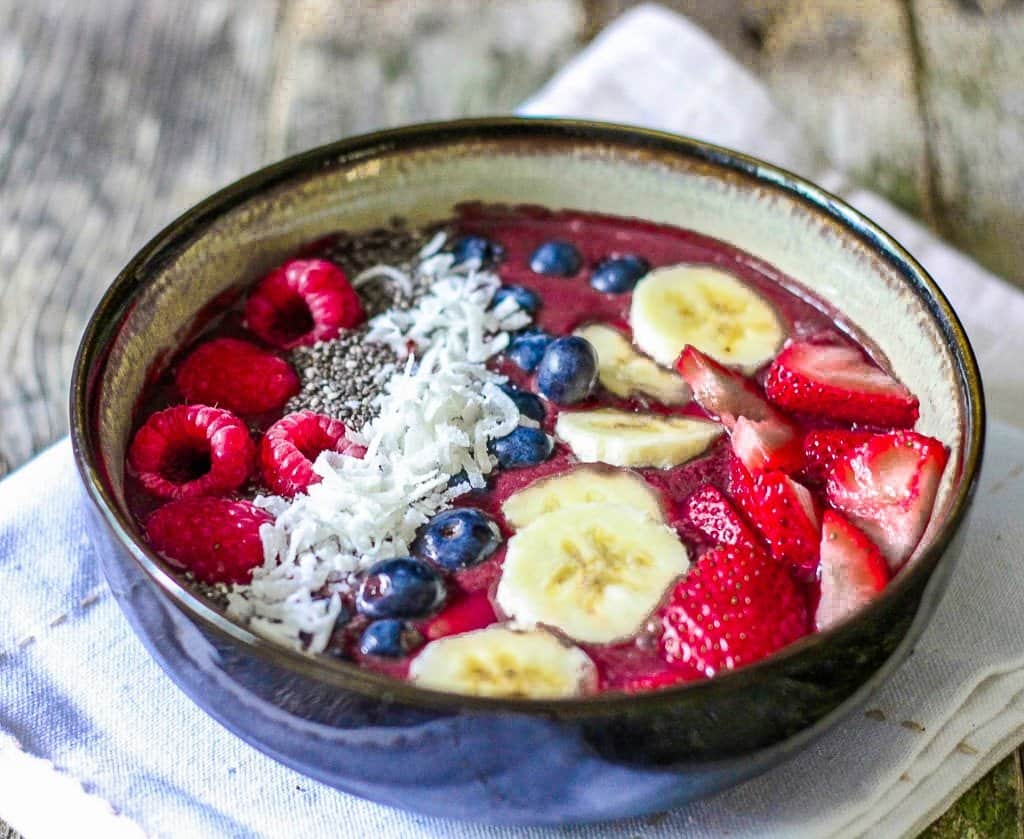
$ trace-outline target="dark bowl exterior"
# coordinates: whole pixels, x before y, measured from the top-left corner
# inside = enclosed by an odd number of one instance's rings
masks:
[[[227,728],[274,759],[338,789],[388,805],[434,816],[512,824],[555,824],[604,820],[661,811],[729,787],[787,758],[848,713],[905,658],[939,601],[957,553],[958,526],[969,504],[980,461],[983,424],[981,387],[970,349],[951,311],[936,304],[935,315],[949,331],[967,383],[970,429],[957,506],[950,526],[937,536],[926,563],[858,617],[752,667],[701,683],[636,698],[604,697],[588,702],[521,703],[476,701],[383,684],[343,666],[283,654],[272,644],[260,643],[182,595],[176,582],[144,560],[141,549],[111,515],[92,441],[90,401],[117,307],[125,303],[115,292],[102,305],[80,351],[72,394],[73,439],[89,502],[97,551],[117,601],[151,654],[190,698]],[[747,166],[750,159],[705,146],[716,158]],[[629,131],[570,124],[569,131]]]

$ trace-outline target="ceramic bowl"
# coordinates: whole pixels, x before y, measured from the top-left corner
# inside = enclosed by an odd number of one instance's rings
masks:
[[[919,265],[888,235],[838,199],[789,173],[737,153],[681,137],[617,126],[569,121],[494,119],[416,126],[349,139],[296,156],[246,177],[187,212],[149,243],[116,278],[88,325],[76,362],[71,400],[71,431],[104,571],[121,608],[151,653],[192,700],[229,729],[273,758],[342,791],[419,813],[500,823],[560,823],[599,820],[660,811],[732,785],[785,759],[842,718],[903,659],[934,610],[958,551],[956,538],[976,482],[983,441],[983,398],[977,367],[963,329],[942,293]],[[144,544],[126,508],[122,467],[134,407],[148,376],[168,357],[206,307],[291,255],[299,245],[334,230],[371,228],[397,215],[416,223],[441,219],[464,200],[532,204],[633,216],[693,229],[746,249],[794,278],[864,332],[921,401],[920,431],[946,441],[952,456],[923,548],[875,602],[851,619],[748,668],[662,692],[553,701],[481,699],[429,692],[333,661],[308,657],[260,638],[184,588]]]

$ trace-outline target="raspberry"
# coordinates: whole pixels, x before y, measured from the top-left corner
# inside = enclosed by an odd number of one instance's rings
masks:
[[[246,327],[269,344],[280,349],[289,349],[335,338],[341,330],[354,327],[364,318],[359,297],[340,268],[324,260],[290,260],[266,276],[250,295],[245,310]]]
[[[229,494],[243,485],[252,473],[255,459],[255,446],[244,423],[230,412],[202,405],[182,405],[169,408],[152,414],[137,432],[129,448],[128,463],[146,489],[158,497],[168,499]]]
[[[219,338],[203,344],[191,353],[179,367],[176,377],[177,386],[188,402],[215,405],[239,414],[250,415],[280,410],[288,400],[299,392],[300,382],[294,370],[286,361],[250,342],[231,338]]]
[[[321,477],[313,471],[313,462],[322,451],[332,451],[361,458],[366,450],[346,439],[347,428],[343,423],[330,417],[307,410],[287,415],[270,427],[263,438],[260,449],[260,466],[265,483],[274,493],[289,497],[307,490],[310,485],[320,482]]]
[[[262,524],[273,522],[273,517],[247,501],[218,498],[187,498],[168,503],[151,514],[145,522],[146,537],[153,548],[164,556],[172,565],[192,572],[196,579],[208,583],[245,583],[250,581],[252,569],[263,563],[264,555],[259,529]]]
[[[731,669],[755,662],[803,636],[809,627],[806,600],[783,566],[773,561],[760,551],[738,545],[719,547],[705,554],[673,591],[667,604],[660,612],[662,627],[661,652],[666,661],[673,666],[694,666],[706,675],[711,676],[723,669]]]

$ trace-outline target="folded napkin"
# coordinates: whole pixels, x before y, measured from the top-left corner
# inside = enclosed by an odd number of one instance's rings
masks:
[[[984,474],[950,590],[908,661],[867,702],[868,713],[855,715],[785,764],[741,786],[663,816],[558,831],[575,837],[776,836],[900,836],[922,828],[1024,738],[1024,622],[1019,617],[1024,584],[1017,539],[1024,539],[1024,374],[1014,367],[1024,355],[1024,298],[873,195],[852,189],[820,159],[769,99],[761,85],[693,25],[659,7],[638,7],[613,25],[523,108],[526,113],[579,116],[629,122],[690,134],[765,157],[831,187],[895,234],[932,272],[963,318],[981,359],[992,415]],[[147,655],[125,622],[104,583],[88,540],[68,443],[64,440],[0,484],[0,815],[29,836],[102,835],[112,837],[151,835],[526,837],[551,835],[549,830],[497,828],[416,817],[338,793],[278,765],[225,731],[188,701]]]

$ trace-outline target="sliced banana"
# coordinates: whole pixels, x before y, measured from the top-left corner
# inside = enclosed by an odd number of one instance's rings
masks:
[[[703,453],[722,432],[722,426],[710,421],[687,417],[665,416],[629,412],[606,408],[589,411],[560,413],[555,426],[556,435],[568,444],[577,458],[584,462],[600,462],[623,467],[647,467],[670,468],[686,462]]]
[[[628,398],[638,395],[648,396],[665,405],[683,405],[691,399],[690,386],[676,373],[660,366],[649,358],[636,351],[628,339],[615,328],[601,324],[591,324],[575,330],[575,335],[585,338],[597,350],[600,384],[612,393],[623,398]]]
[[[438,639],[426,645],[410,665],[409,674],[412,681],[422,687],[461,694],[487,697],[558,698],[577,696],[594,691],[597,678],[595,665],[582,650],[565,644],[544,630],[516,631],[503,626],[492,626],[483,629]]]
[[[651,271],[635,287],[631,301],[630,321],[636,345],[662,365],[671,366],[686,344],[690,344],[723,364],[737,366],[750,373],[775,356],[785,337],[782,325],[774,308],[762,297],[732,275],[710,266],[677,265]]]
[[[614,471],[592,466],[580,466],[570,471],[539,480],[508,497],[501,508],[507,522],[516,530],[520,530],[542,515],[565,508],[587,504],[613,502],[642,512],[655,521],[663,522],[663,513],[657,493],[644,479],[630,472]]]

